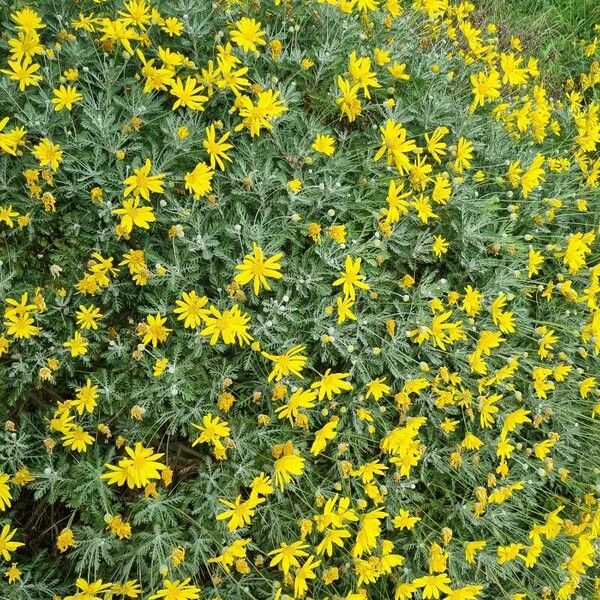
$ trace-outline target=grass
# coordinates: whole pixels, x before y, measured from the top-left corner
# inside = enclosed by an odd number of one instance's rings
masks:
[[[511,34],[521,38],[525,52],[538,56],[543,65],[546,76],[550,83],[559,84],[567,73],[573,73],[577,69],[580,53],[573,52],[580,39],[592,40],[594,36],[594,25],[600,22],[600,2],[596,0],[479,0],[478,6],[483,17],[491,19],[499,26],[500,32],[510,38]]]

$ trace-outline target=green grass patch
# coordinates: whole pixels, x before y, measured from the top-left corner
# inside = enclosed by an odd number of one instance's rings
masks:
[[[505,42],[509,45],[512,35],[522,39],[524,51],[537,55],[544,65],[544,76],[547,81],[557,84],[563,80],[566,73],[577,72],[580,62],[581,53],[574,51],[584,38],[587,42],[594,37],[594,26],[600,19],[600,3],[596,0],[482,0],[478,5],[482,18],[496,23]]]

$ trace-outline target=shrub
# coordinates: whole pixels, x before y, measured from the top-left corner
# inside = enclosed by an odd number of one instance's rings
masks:
[[[458,599],[594,598],[599,585],[594,573],[600,528],[599,483],[600,270],[597,249],[600,172],[597,37],[575,46],[581,71],[559,90],[546,87],[542,64],[524,51],[520,40],[485,20],[472,3],[441,0],[265,0],[209,3],[199,0],[18,1],[0,7],[3,27],[0,85],[0,293],[4,308],[0,339],[0,460],[0,555],[5,562],[0,597],[12,599],[207,598]]]

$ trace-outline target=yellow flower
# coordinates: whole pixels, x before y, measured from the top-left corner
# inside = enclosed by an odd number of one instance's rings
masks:
[[[345,296],[353,300],[355,299],[355,287],[361,289],[370,289],[368,284],[364,282],[364,275],[360,274],[361,260],[360,256],[355,259],[348,255],[345,259],[345,271],[341,273],[339,278],[334,281],[332,285],[337,286],[343,285],[343,292]]]
[[[283,114],[288,109],[280,99],[280,91],[266,90],[258,93],[258,99],[255,105],[248,96],[241,96],[239,99],[239,115],[244,121],[235,127],[236,132],[246,128],[250,132],[250,136],[253,137],[260,134],[261,128],[272,129],[272,120]]]
[[[281,457],[275,461],[274,466],[275,481],[281,491],[283,491],[286,485],[292,481],[292,476],[301,476],[304,471],[305,459],[298,454],[290,453]]]
[[[322,228],[320,224],[314,222],[309,224],[307,228],[307,232],[311,239],[316,243],[321,243],[322,239],[321,234]]]
[[[120,595],[126,598],[137,598],[141,596],[141,591],[140,584],[135,580],[129,580],[121,584],[114,584],[111,591],[115,594]]]
[[[381,521],[389,515],[384,511],[377,508],[362,515],[360,526],[356,535],[355,544],[352,550],[352,556],[357,559],[366,553],[370,553],[376,546],[382,530]]]
[[[402,63],[394,62],[391,66],[387,67],[390,74],[394,79],[403,80],[410,80],[410,75],[406,71],[407,66],[406,63]]]
[[[336,243],[341,244],[346,243],[346,237],[347,233],[345,225],[331,225],[328,230],[328,234]]]
[[[390,52],[389,50],[386,50],[376,47],[374,53],[375,60],[378,66],[383,66],[387,64],[391,61]],[[388,2],[388,8],[392,5]]]
[[[531,278],[539,273],[539,267],[544,263],[545,259],[543,255],[538,251],[530,248],[528,256],[528,277]]]
[[[260,495],[267,496],[273,493],[274,489],[273,489],[271,477],[267,475],[262,471],[259,475],[254,478],[250,485],[253,495]]]
[[[150,229],[150,224],[157,220],[151,206],[140,206],[140,199],[137,197],[123,201],[123,208],[113,208],[112,215],[121,215],[121,222],[118,226],[126,233],[130,233],[133,229],[134,225],[143,229]]]
[[[9,486],[7,485],[10,479],[9,475],[4,473],[0,472],[0,511],[4,511],[11,506],[11,501],[12,497]]]
[[[170,555],[171,564],[176,567],[181,565],[185,559],[185,549],[179,546],[175,548],[174,547]]]
[[[411,197],[411,192],[409,191],[404,192],[404,185],[402,182],[398,183],[393,179],[389,181],[387,195],[386,199],[388,207],[382,210],[382,214],[387,222],[391,224],[398,222],[401,216],[408,213],[409,207],[409,202],[405,199]]]
[[[513,543],[506,546],[498,546],[497,551],[497,561],[499,565],[501,565],[512,560],[513,560],[519,556],[522,549],[524,549],[524,545],[520,543]]]
[[[545,161],[545,157],[541,154],[537,154],[534,158],[528,169],[523,174],[520,181],[523,195],[526,199],[534,189],[539,186],[543,179],[545,172],[542,167]]]
[[[472,86],[473,100],[470,107],[470,111],[474,112],[477,107],[485,105],[486,100],[493,100],[500,97],[501,83],[499,74],[494,68],[488,74],[484,71],[470,75],[470,81]]]
[[[186,77],[185,82],[178,76],[171,84],[170,93],[177,98],[173,105],[172,109],[175,110],[180,107],[187,107],[194,111],[202,111],[204,107],[204,103],[208,100],[208,96],[203,95],[203,89],[202,85],[196,85],[200,82],[194,77]]]
[[[446,596],[445,600],[477,600],[483,589],[483,585],[470,585],[464,587],[453,590]]]
[[[190,292],[182,292],[181,300],[176,300],[176,307],[173,312],[178,315],[178,320],[184,320],[184,328],[197,328],[203,321],[204,317],[209,314],[209,310],[204,308],[208,302],[208,298],[205,296],[198,297],[194,289]]]
[[[545,326],[542,326],[537,329],[537,331],[542,337],[538,342],[539,347],[538,350],[538,354],[541,358],[546,359],[549,355],[550,351],[553,349],[554,345],[560,339],[554,335],[554,330],[550,329]]]
[[[338,76],[337,82],[340,90],[341,96],[336,98],[336,102],[340,108],[342,115],[346,116],[350,122],[354,122],[361,113],[362,109],[362,105],[358,95],[359,86],[356,84],[352,84],[341,76]]]
[[[468,450],[476,450],[480,448],[484,445],[482,441],[476,436],[472,432],[468,432],[461,443],[461,446]]]
[[[70,548],[75,546],[76,540],[73,531],[69,528],[64,528],[60,533],[56,540],[56,545],[59,551],[63,553]]]
[[[410,600],[413,596],[414,593],[418,590],[417,586],[410,582],[405,582],[398,585],[395,590],[394,600]]]
[[[7,562],[12,558],[10,553],[14,552],[18,548],[24,546],[24,543],[12,541],[16,533],[16,529],[10,530],[10,525],[5,524],[0,533],[0,554]]]
[[[3,131],[5,127],[9,122],[9,117],[0,119],[0,150],[13,156],[16,156],[18,148],[24,144],[24,137],[26,133],[24,127],[15,128],[6,132]],[[37,181],[38,175],[38,171],[34,169],[29,170],[25,170],[24,174],[27,180],[27,175],[31,173],[34,175],[34,180],[30,182],[28,178],[27,182],[30,189]]]
[[[188,127],[184,125],[180,126],[179,126],[176,133],[177,137],[181,140],[183,140],[189,137],[190,132]]]
[[[283,44],[281,40],[277,39],[274,39],[269,42],[269,46],[272,58],[277,61],[280,57],[283,50]]]
[[[437,575],[427,575],[414,580],[413,584],[419,588],[422,588],[422,595],[423,599],[436,599],[440,597],[440,592],[446,594],[450,594],[452,590],[449,586],[451,582],[449,577],[445,572]]]
[[[72,338],[63,343],[63,346],[69,349],[71,357],[77,357],[86,354],[88,349],[88,342],[86,338],[82,336],[80,332],[76,331]]]
[[[429,220],[438,218],[438,215],[433,212],[432,206],[429,200],[429,196],[423,195],[425,194],[420,194],[410,205],[416,210],[418,218],[425,224],[428,224]]]
[[[316,432],[314,441],[310,449],[311,454],[315,456],[319,455],[327,446],[327,442],[335,438],[337,435],[336,429],[339,423],[339,416],[333,416],[325,426]]]
[[[351,310],[354,305],[354,300],[348,296],[339,297],[338,295],[337,301],[338,321],[338,325],[341,325],[346,322],[346,319],[351,319],[352,321],[356,321],[356,316]]]
[[[380,127],[381,139],[381,146],[374,157],[374,161],[380,160],[385,154],[388,165],[394,165],[401,175],[410,170],[410,161],[408,157],[408,153],[417,151],[417,146],[414,140],[407,139],[407,131],[401,124],[394,121],[395,120],[388,119],[383,127]]]
[[[434,187],[432,193],[432,199],[435,203],[440,204],[446,204],[452,193],[452,188],[450,183],[447,178],[443,175],[438,174],[435,178],[435,182]]]
[[[181,581],[179,580],[172,581],[166,578],[163,583],[163,588],[159,590],[148,598],[151,600],[197,600],[200,596],[200,589],[190,583],[191,578],[187,578]]]
[[[432,134],[425,133],[426,149],[436,162],[441,162],[441,158],[446,154],[446,143],[442,141],[443,137],[449,133],[449,129],[444,126],[440,127],[437,127]]]
[[[192,424],[194,428],[201,432],[200,436],[195,439],[192,443],[192,447],[200,443],[212,443],[215,448],[224,449],[221,439],[230,436],[230,429],[228,423],[220,418],[209,413],[202,418],[202,425]]]
[[[166,175],[162,173],[150,175],[152,164],[150,159],[146,159],[144,166],[134,169],[133,174],[124,180],[124,197],[126,198],[132,194],[136,198],[140,196],[147,201],[150,199],[150,193],[157,193],[162,194],[164,191],[164,180]],[[115,211],[115,214],[123,214]]]
[[[401,509],[398,513],[399,514],[392,519],[392,524],[395,528],[411,530],[421,519],[420,517],[410,516],[409,512],[405,509]]]
[[[588,396],[591,391],[595,389],[596,385],[596,377],[588,377],[581,382],[579,388],[580,395],[584,400]]]
[[[225,170],[224,160],[232,163],[232,159],[227,155],[227,150],[233,148],[233,145],[227,142],[231,132],[227,131],[218,141],[216,138],[216,133],[214,124],[212,124],[206,128],[206,137],[203,142],[203,146],[209,155],[211,168],[214,170],[217,164],[221,170]]]
[[[92,304],[88,306],[79,305],[79,310],[75,312],[77,323],[81,329],[88,329],[97,330],[98,326],[96,320],[103,316],[99,309]]]
[[[164,357],[156,360],[154,365],[153,372],[153,377],[160,377],[164,372],[169,363],[169,359]]]
[[[33,149],[33,154],[38,160],[41,167],[49,166],[53,171],[57,171],[58,168],[63,159],[63,154],[59,144],[54,144],[47,138],[43,138]]]
[[[441,235],[436,235],[438,236],[434,236],[434,242],[432,247],[434,255],[439,258],[443,255],[447,253],[449,244]]]
[[[134,52],[130,42],[140,40],[140,35],[132,29],[128,27],[126,21],[122,19],[113,20],[106,18],[102,20],[101,26],[103,30],[103,35],[100,39],[101,42],[120,43],[129,54],[133,56]]]
[[[127,539],[131,538],[131,526],[128,522],[124,521],[120,515],[108,515],[105,519],[108,528],[114,535],[120,539]]]
[[[121,458],[116,466],[109,464],[105,465],[110,471],[101,475],[101,479],[106,479],[109,484],[114,484],[122,486],[126,483],[128,488],[132,489],[144,487],[149,482],[156,479],[160,479],[160,472],[167,467],[158,460],[164,455],[161,453],[154,453],[153,448],[145,448],[140,442],[136,442],[133,448],[127,446],[125,450],[129,458]]]
[[[370,99],[370,94],[369,87],[377,88],[381,87],[376,78],[376,74],[370,70],[371,68],[371,60],[367,57],[358,57],[355,51],[353,51],[349,57],[348,71],[354,83],[356,83],[362,90],[365,98]]]
[[[166,322],[167,316],[163,317],[160,313],[156,313],[156,315],[148,315],[146,318],[146,323],[142,323],[142,330],[143,336],[142,343],[146,345],[151,343],[153,347],[156,347],[158,343],[164,342],[172,331],[163,324]]]
[[[29,215],[20,215],[17,220],[18,224],[21,229],[25,227],[29,224],[31,219]]]
[[[19,62],[32,61],[35,55],[42,55],[44,51],[44,47],[40,42],[40,35],[34,30],[30,31],[22,31],[18,32],[17,37],[8,39],[8,44],[10,48],[10,58]]]
[[[298,569],[296,570],[294,580],[294,597],[299,598],[303,597],[308,589],[307,580],[311,580],[316,578],[315,569],[321,564],[321,560],[315,560],[313,556],[309,556],[305,563]]]
[[[564,253],[563,262],[569,269],[570,274],[577,274],[580,270],[586,266],[586,256],[593,251],[591,247],[595,240],[595,232],[592,230],[586,233],[578,232],[569,236],[566,249]]]
[[[54,97],[51,101],[55,106],[55,111],[59,111],[63,109],[72,110],[73,104],[83,99],[83,97],[74,86],[66,86],[62,85],[57,89],[53,90]]]
[[[351,374],[347,373],[331,373],[331,369],[327,369],[325,373],[320,380],[311,384],[311,389],[318,389],[319,400],[322,400],[325,396],[330,400],[332,399],[334,394],[336,395],[342,392],[351,390],[353,385],[345,379]]]
[[[351,537],[351,533],[345,529],[331,529],[326,531],[325,535],[319,544],[316,549],[317,554],[321,555],[326,554],[331,557],[334,550],[334,545],[343,548],[344,544],[343,540]]]
[[[318,134],[312,144],[312,149],[316,152],[324,154],[327,156],[332,156],[335,151],[335,137],[328,135]]]
[[[281,279],[283,276],[279,262],[284,255],[281,253],[276,254],[266,260],[262,249],[253,241],[253,253],[245,256],[242,263],[236,266],[236,270],[241,272],[235,276],[234,281],[242,285],[246,284],[253,280],[253,289],[255,296],[259,293],[261,286],[267,290],[271,290],[267,280],[268,278],[275,279]]]
[[[302,188],[302,181],[298,179],[294,179],[290,181],[289,181],[287,185],[289,190],[294,193],[298,193]]]
[[[209,558],[208,563],[216,563],[221,565],[228,574],[231,567],[237,559],[243,559],[246,555],[247,550],[246,546],[250,543],[251,539],[247,538],[245,539],[237,539],[229,546],[224,549],[219,557],[213,558]]]
[[[111,589],[113,584],[109,583],[103,583],[102,579],[95,581],[89,582],[81,578],[76,579],[76,586],[81,591],[74,596],[67,596],[64,600],[79,600],[83,599],[96,598],[98,594],[105,592],[107,593]]]
[[[523,58],[517,57],[511,53],[510,54],[502,53],[500,56],[500,62],[503,73],[502,83],[517,86],[527,83],[528,73],[527,68],[520,66]]]
[[[31,473],[27,467],[22,467],[14,474],[13,478],[13,482],[17,485],[24,486],[31,482],[35,480],[35,477]]]
[[[262,355],[275,363],[273,369],[267,378],[269,382],[273,380],[278,381],[287,376],[291,373],[301,378],[303,377],[301,372],[305,365],[308,359],[302,353],[306,349],[304,345],[298,345],[288,349],[283,355],[275,355],[262,351]]]
[[[221,312],[216,307],[212,306],[209,309],[209,313],[204,319],[206,327],[200,333],[204,336],[211,336],[210,345],[215,345],[219,339],[220,336],[225,344],[236,344],[243,345],[251,342],[253,338],[248,331],[248,324],[250,320],[250,316],[240,311],[239,307],[236,303],[231,309]]]
[[[486,548],[487,542],[484,540],[475,540],[477,541],[466,542],[464,546],[465,560],[471,565],[475,564],[475,559],[476,553]]]
[[[385,383],[386,378],[384,377],[382,378],[378,378],[369,382],[367,385],[367,389],[366,398],[373,397],[377,401],[381,399],[385,395],[390,394],[391,390],[390,386]]]
[[[273,557],[268,565],[271,567],[278,566],[285,576],[287,576],[291,569],[300,567],[299,559],[310,555],[304,550],[310,546],[302,541],[296,541],[291,544],[283,543],[277,548],[269,552],[268,555]]]
[[[455,151],[455,160],[453,165],[456,172],[460,174],[469,169],[473,158],[474,148],[472,143],[464,137],[460,137],[457,143]]]
[[[42,79],[43,79],[41,75],[36,74],[41,67],[41,65],[33,62],[29,58],[25,58],[21,61],[15,60],[8,60],[7,62],[10,69],[0,69],[0,73],[8,75],[11,80],[19,83],[19,91],[22,92],[28,87],[33,85],[37,86]]]
[[[167,17],[161,25],[161,29],[167,33],[171,37],[179,37],[182,33],[184,29],[184,25],[181,21],[174,17]]]
[[[29,7],[25,7],[22,10],[11,13],[10,16],[14,23],[17,30],[22,31],[29,32],[45,28],[46,26],[43,22],[38,13]]]
[[[286,404],[275,409],[279,419],[288,418],[291,424],[300,416],[300,409],[305,408],[313,408],[317,397],[317,392],[309,390],[305,390],[300,388],[291,395]]]
[[[63,446],[79,452],[79,453],[87,451],[87,446],[92,445],[95,439],[80,426],[76,425],[69,429],[62,437]]]
[[[232,42],[238,45],[246,52],[258,52],[258,46],[262,46],[266,44],[264,37],[265,33],[261,28],[261,23],[251,18],[243,17],[235,23],[235,28],[230,33]]]
[[[185,189],[193,194],[197,198],[205,196],[212,191],[212,179],[214,175],[214,169],[204,162],[199,162],[196,166],[193,171],[186,173],[184,178],[185,184]]]
[[[96,407],[98,394],[98,385],[92,385],[91,379],[87,378],[85,386],[76,389],[76,397],[72,404],[73,408],[75,408],[80,416],[85,411],[92,413]]]
[[[7,579],[9,584],[12,584],[16,582],[21,580],[21,576],[22,572],[20,570],[17,566],[17,563],[13,563],[9,568],[5,570],[4,575]]]
[[[96,30],[93,16],[93,12],[85,16],[81,13],[79,13],[79,17],[71,22],[72,25],[75,30],[84,30],[89,32],[93,32]]]
[[[252,496],[247,500],[242,502],[240,494],[233,502],[222,499],[218,500],[229,509],[217,514],[216,519],[219,521],[224,520],[228,520],[227,526],[229,531],[232,532],[241,527],[243,527],[250,523],[255,513],[255,508],[266,500],[256,496]]]
[[[134,25],[144,30],[152,21],[150,7],[147,5],[146,0],[129,0],[123,5],[126,10],[121,10],[117,12],[123,19],[124,23],[127,25]]]
[[[465,294],[462,307],[465,312],[468,316],[474,317],[479,313],[481,309],[480,307],[483,296],[479,291],[475,289],[469,284],[465,289]]]

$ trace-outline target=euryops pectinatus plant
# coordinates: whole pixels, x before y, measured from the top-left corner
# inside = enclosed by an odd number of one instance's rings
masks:
[[[0,50],[0,394],[0,598],[12,600],[206,599],[459,600],[593,599],[599,597],[600,517],[600,125],[598,36],[576,45],[580,70],[562,85],[549,85],[540,62],[523,50],[521,41],[483,18],[473,3],[442,0],[264,0],[231,2],[135,0],[4,1]]]

